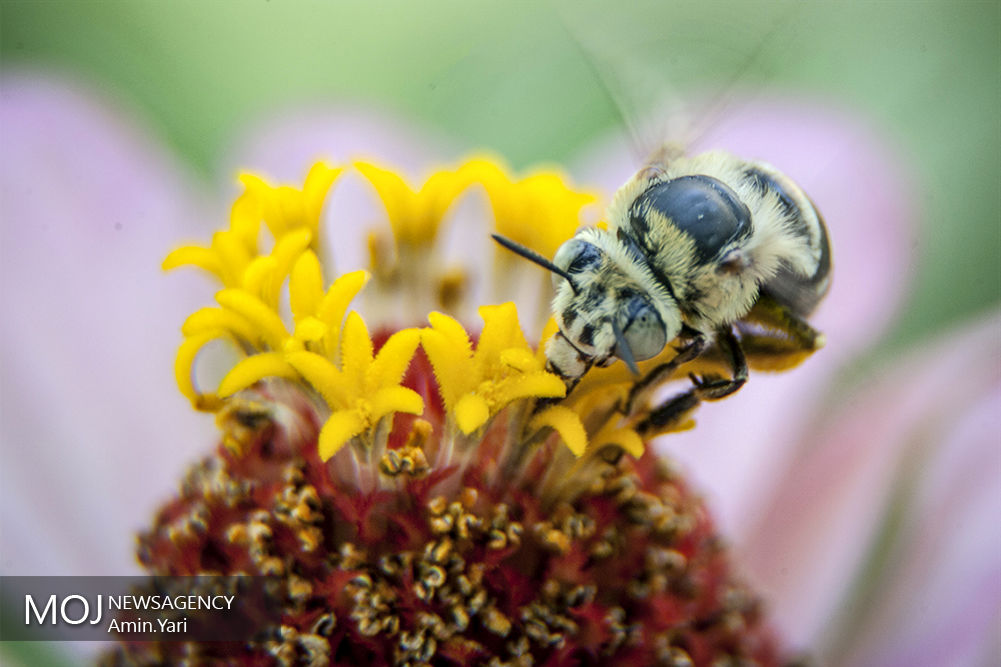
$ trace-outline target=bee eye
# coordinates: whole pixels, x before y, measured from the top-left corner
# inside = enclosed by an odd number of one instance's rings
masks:
[[[625,308],[620,313],[620,322],[624,314],[625,322],[621,329],[626,342],[629,346],[635,360],[644,360],[655,356],[666,346],[666,328],[660,316],[651,304],[644,298],[636,296],[627,301]]]
[[[589,269],[595,268],[600,264],[602,257],[602,251],[593,244],[575,238],[563,244],[557,252],[553,260],[556,265],[570,274],[579,274]],[[553,276],[554,289],[559,283],[561,278]]]
[[[567,272],[572,274],[576,273],[580,273],[589,268],[592,268],[598,265],[600,261],[600,251],[594,246],[590,244],[584,244],[572,260],[567,268]]]

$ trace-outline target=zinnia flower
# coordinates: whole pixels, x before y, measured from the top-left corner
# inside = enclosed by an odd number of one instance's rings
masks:
[[[524,284],[541,293],[547,277],[488,246],[489,222],[545,253],[573,232],[592,197],[555,173],[521,176],[490,160],[455,161],[418,181],[385,159],[354,160],[340,149],[289,188],[279,159],[241,160],[271,166],[284,180],[245,176],[227,225],[214,235],[169,224],[190,189],[144,161],[105,113],[73,94],[36,83],[5,80],[4,120],[29,130],[40,117],[56,116],[66,137],[26,132],[17,172],[4,167],[4,196],[24,222],[94,221],[114,237],[142,214],[164,226],[123,257],[169,247],[181,233],[203,240],[170,254],[166,268],[189,264],[205,269],[220,285],[214,304],[191,309],[174,365],[177,385],[195,408],[214,412],[223,437],[217,451],[192,468],[181,490],[140,537],[139,559],[152,572],[226,571],[278,574],[287,582],[282,623],[238,655],[269,661],[525,664],[542,661],[707,664],[716,656],[771,663],[789,654],[776,642],[758,597],[741,581],[703,502],[681,469],[654,457],[640,415],[617,415],[615,408],[630,379],[620,368],[605,369],[565,399],[562,382],[543,371],[544,301],[506,303]],[[839,280],[870,282],[868,293],[854,294],[855,312],[832,298],[835,316],[820,317],[830,348],[787,376],[804,378],[785,388],[758,374],[735,398],[696,412],[697,430],[663,438],[676,449],[743,458],[741,465],[716,461],[695,471],[714,491],[727,526],[757,515],[757,529],[733,530],[757,577],[782,596],[782,583],[761,566],[781,562],[809,598],[779,597],[781,626],[798,646],[819,636],[818,627],[797,627],[789,612],[806,609],[807,619],[830,618],[866,540],[891,499],[886,482],[913,452],[891,405],[929,406],[928,396],[907,400],[908,370],[872,389],[874,417],[852,409],[822,428],[806,427],[807,396],[815,396],[848,352],[828,354],[842,330],[849,351],[874,338],[895,296],[877,278],[901,265],[890,252],[901,239],[894,190],[865,200],[858,207],[883,221],[886,238],[834,227]],[[5,252],[5,296],[5,305],[23,317],[5,320],[5,351],[43,349],[72,368],[88,363],[121,375],[110,380],[95,372],[59,383],[65,406],[87,406],[76,394],[84,387],[113,388],[92,404],[105,412],[67,410],[64,439],[36,414],[39,394],[61,400],[41,374],[23,373],[42,387],[4,410],[4,458],[44,480],[64,479],[43,530],[68,542],[56,550],[31,532],[16,532],[46,496],[5,473],[5,552],[19,558],[8,572],[25,573],[24,554],[41,554],[35,573],[52,573],[85,527],[53,523],[70,514],[62,494],[76,483],[119,511],[123,498],[143,497],[118,481],[121,496],[80,471],[98,470],[88,459],[127,441],[139,455],[187,459],[207,441],[170,414],[172,402],[148,387],[146,352],[171,337],[152,330],[148,286],[124,296],[120,266],[96,262],[102,242],[85,249],[30,226],[17,258]],[[46,300],[24,277],[40,267],[66,271],[78,253],[108,276],[108,310],[72,316],[71,305],[95,306],[68,280]],[[108,358],[86,359],[55,324],[69,319],[83,341],[85,324],[135,331],[137,359],[121,368],[129,348],[108,345]],[[980,459],[991,412],[977,401],[956,433],[963,461]],[[801,473],[821,476],[806,485],[847,535],[831,543],[813,533]],[[882,588],[886,603],[857,596],[903,636],[919,641],[894,601],[906,575]],[[913,655],[919,642],[898,654],[871,638],[832,655],[861,664]],[[34,198],[28,189],[43,174],[73,174],[74,199]],[[951,386],[948,379],[971,368],[967,358],[933,351],[943,360],[925,371],[923,386]],[[360,229],[369,231],[365,274],[342,249]],[[975,550],[977,573],[996,574],[997,543],[987,540]],[[190,646],[126,646],[123,654],[140,662]],[[336,197],[349,180],[377,205],[364,210]],[[237,357],[214,376],[199,369],[219,353],[228,341]],[[997,357],[996,341],[971,334],[959,349]],[[988,371],[964,386],[996,400],[997,375]],[[882,267],[865,269],[858,236],[881,251]],[[322,132],[299,119],[314,154],[329,151]],[[913,507],[933,512],[946,501],[932,486]],[[90,153],[57,151],[70,137],[95,139]],[[969,628],[962,647],[983,647],[984,623]],[[58,442],[58,455],[83,456],[73,467],[45,463]],[[873,449],[881,462],[867,486],[851,484],[872,466]],[[954,500],[962,516],[991,497]],[[539,239],[534,215],[544,216],[554,237]],[[847,543],[853,548],[832,567],[830,547]],[[46,444],[44,451],[8,449],[13,441]],[[103,170],[84,170],[85,155],[101,156]],[[278,143],[291,155],[305,144],[284,136]],[[941,571],[926,560],[912,571],[926,577]],[[831,222],[831,203],[806,184]],[[105,430],[133,418],[128,437]],[[136,461],[132,479],[161,465]],[[86,446],[90,432],[112,439]],[[875,158],[866,164],[879,177],[884,166]],[[41,208],[62,202],[69,214]],[[204,646],[202,656],[233,648]],[[311,162],[293,154],[299,172]],[[765,476],[763,488],[743,480]],[[957,398],[952,414],[971,403]],[[85,215],[89,198],[100,213]],[[885,421],[877,437],[866,429]],[[898,545],[902,558],[919,554]],[[991,602],[978,618],[992,619]],[[5,356],[5,376],[16,360]]]

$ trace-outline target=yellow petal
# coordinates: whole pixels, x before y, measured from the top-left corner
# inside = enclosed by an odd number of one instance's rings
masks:
[[[637,458],[641,457],[645,448],[642,438],[631,428],[622,428],[616,429],[606,425],[595,436],[591,444],[592,449],[597,450],[609,444],[616,444],[629,454]]]
[[[519,399],[533,397],[547,398],[562,397],[566,394],[566,384],[558,377],[540,370],[539,372],[509,376],[501,382],[495,394],[495,400],[502,406]]]
[[[362,391],[368,368],[373,364],[373,345],[364,321],[357,312],[350,312],[347,317],[342,333],[341,344],[341,368],[346,384],[355,391]]]
[[[471,433],[486,423],[490,416],[489,409],[485,401],[480,397],[474,394],[466,394],[460,398],[455,408],[454,412],[456,423],[465,434]]]
[[[373,363],[367,371],[367,387],[372,390],[399,384],[410,364],[420,340],[420,330],[413,328],[397,331],[381,347]]]
[[[252,344],[256,342],[258,337],[255,329],[242,317],[231,311],[215,307],[203,307],[188,317],[181,328],[182,334],[188,337],[211,331],[228,331],[237,338]]]
[[[297,320],[293,337],[296,340],[302,342],[314,342],[323,338],[328,332],[328,326],[317,318],[313,317],[307,317]],[[285,349],[289,349],[290,341],[286,341]]]
[[[262,294],[262,299],[273,308],[277,308],[280,295],[281,287],[295,262],[309,246],[314,234],[308,229],[304,228],[290,231],[277,241],[271,254],[275,264],[273,279],[266,287],[267,291]]]
[[[265,341],[273,350],[281,350],[283,341],[288,337],[288,333],[279,315],[258,298],[242,290],[236,289],[225,289],[217,293],[216,299],[223,307],[236,313],[245,319],[256,328],[261,339]]]
[[[346,386],[341,372],[326,358],[316,353],[305,351],[286,352],[285,358],[307,381],[320,394],[331,409],[345,408],[352,405],[354,396]]]
[[[317,317],[328,326],[328,333],[324,340],[324,346],[328,353],[339,352],[338,343],[338,337],[345,314],[350,303],[369,279],[370,275],[367,271],[359,270],[341,276],[332,284],[323,297],[317,312]]]
[[[233,367],[220,383],[218,391],[219,396],[226,397],[246,388],[267,377],[281,377],[289,379],[298,379],[299,375],[295,368],[284,359],[280,353],[271,352],[253,355],[242,360]]]
[[[423,217],[433,222],[432,236],[436,233],[437,228],[445,213],[455,199],[470,182],[464,173],[449,171],[438,171],[431,175],[422,187],[420,193],[420,200]]]
[[[413,217],[416,194],[413,190],[400,176],[393,172],[365,162],[356,162],[354,166],[369,181],[376,191],[386,210],[388,219],[393,229],[395,238],[400,241],[412,243],[411,232],[406,226],[405,221]]]
[[[180,346],[174,363],[175,379],[182,394],[190,400],[197,410],[206,397],[195,388],[192,377],[194,362],[199,352],[205,345],[213,340],[225,337],[225,331],[218,330],[216,331],[207,331],[197,335],[186,338]]]
[[[578,415],[572,410],[563,406],[551,406],[538,414],[532,419],[529,425],[529,430],[536,430],[546,427],[552,428],[559,434],[563,441],[575,456],[581,457],[587,448],[587,435]]]
[[[271,292],[271,286],[274,280],[277,267],[275,259],[269,256],[258,256],[253,259],[244,271],[240,285],[244,291],[257,297],[264,299],[266,293]]]
[[[487,161],[474,162],[465,167],[476,181],[482,183],[487,192],[493,211],[497,230],[502,234],[548,257],[552,256],[560,244],[572,236],[581,222],[580,217],[582,208],[596,200],[595,195],[574,190],[561,175],[555,172],[540,172],[517,181],[513,180],[498,166]]]
[[[366,427],[365,422],[359,414],[352,410],[341,410],[332,414],[321,429],[318,440],[318,449],[321,460],[326,461],[333,457],[347,441],[361,433]]]
[[[300,255],[293,266],[289,279],[289,294],[291,310],[296,320],[316,314],[323,295],[323,289],[322,270],[318,258],[314,252],[307,250]]]
[[[501,364],[523,373],[539,371],[542,367],[537,359],[535,354],[527,347],[525,348],[510,348],[502,351],[500,355],[500,360]]]
[[[529,350],[527,343],[520,329],[515,305],[511,302],[498,305],[481,306],[478,311],[484,321],[484,327],[477,343],[474,359],[476,366],[487,376],[500,373],[503,369],[499,367],[500,355],[506,349],[519,347]]]
[[[444,336],[449,345],[455,348],[452,353],[463,359],[472,359],[472,345],[467,333],[459,322],[450,316],[437,312],[431,312],[427,317],[433,330]]]
[[[211,249],[192,245],[180,247],[169,253],[162,263],[162,269],[168,271],[181,266],[192,265],[207,271],[215,275],[222,281],[224,275],[221,263],[217,254]]]
[[[408,388],[400,386],[382,388],[371,397],[369,409],[373,423],[390,413],[400,412],[418,415],[423,414],[424,404],[422,397],[414,391]]]
[[[245,191],[235,201],[231,209],[230,218],[230,231],[244,246],[253,255],[257,255],[257,245],[262,217],[261,207],[257,199]]]
[[[241,173],[239,179],[246,189],[245,194],[258,202],[262,217],[275,239],[281,238],[287,230],[289,224],[282,210],[280,188],[275,188],[258,176],[248,173]]]
[[[343,168],[333,168],[323,162],[317,162],[311,168],[307,175],[303,189],[303,195],[307,215],[311,221],[315,221],[314,230],[318,223],[322,210],[323,205],[332,185],[343,171]]]
[[[243,242],[239,235],[227,230],[213,233],[212,248],[220,259],[221,264],[224,274],[223,283],[228,286],[237,286],[241,281],[244,271],[256,254],[255,249],[249,249]]]
[[[472,354],[470,341],[465,331],[457,321],[440,313],[432,313],[428,316],[433,328],[421,330],[421,344],[431,363],[447,411],[452,411],[461,396],[471,391],[479,383],[480,378],[471,361]]]
[[[490,193],[497,190],[499,186],[505,186],[511,182],[501,161],[492,157],[484,156],[470,159],[460,167],[459,172],[469,183],[479,183]]]

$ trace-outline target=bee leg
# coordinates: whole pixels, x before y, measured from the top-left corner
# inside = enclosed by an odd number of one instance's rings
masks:
[[[691,376],[694,387],[670,399],[655,409],[637,425],[636,429],[641,437],[648,437],[680,427],[688,415],[704,400],[717,400],[735,392],[747,381],[748,367],[740,345],[730,327],[719,332],[715,345],[725,356],[732,370],[732,378],[728,379],[714,376]]]
[[[732,371],[732,377],[728,379],[710,375],[702,376],[691,375],[696,395],[703,400],[718,400],[735,392],[741,388],[748,378],[748,365],[741,344],[736,338],[731,327],[720,331],[717,340],[717,346],[724,355],[728,364]]]
[[[767,294],[762,294],[753,308],[744,319],[749,322],[756,323],[783,333],[798,345],[800,349],[814,351],[824,346],[824,336],[786,306],[780,303]]]
[[[823,346],[825,341],[824,336],[787,308],[768,297],[763,296],[742,323],[738,323],[741,344],[751,367],[756,370],[777,371],[787,370],[796,366]],[[746,324],[764,326],[764,330],[757,329]]]
[[[692,389],[674,397],[655,409],[635,427],[636,432],[644,439],[666,432],[679,429],[687,417],[701,402],[694,389]]]
[[[676,348],[677,354],[669,361],[658,366],[649,372],[641,379],[633,385],[626,402],[625,414],[631,414],[637,405],[641,404],[657,386],[671,377],[680,366],[698,357],[707,348],[707,340],[704,334],[685,325],[680,335],[687,340],[684,344]]]

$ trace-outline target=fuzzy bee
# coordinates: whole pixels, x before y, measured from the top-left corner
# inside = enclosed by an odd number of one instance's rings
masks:
[[[715,400],[738,390],[747,379],[749,357],[768,367],[790,366],[823,344],[823,337],[805,321],[826,293],[830,281],[831,259],[826,226],[811,201],[794,182],[767,164],[744,160],[720,151],[688,157],[666,147],[617,191],[607,213],[608,229],[584,228],[560,247],[552,261],[497,235],[497,242],[553,272],[555,293],[551,308],[559,329],[546,348],[548,368],[566,381],[569,391],[593,365],[604,366],[621,359],[635,374],[640,374],[636,362],[657,356],[667,344],[678,339],[676,356],[641,379],[636,388],[653,386],[711,347],[730,369],[730,377],[693,377],[693,388],[656,411],[651,419],[663,424],[702,400]]]

